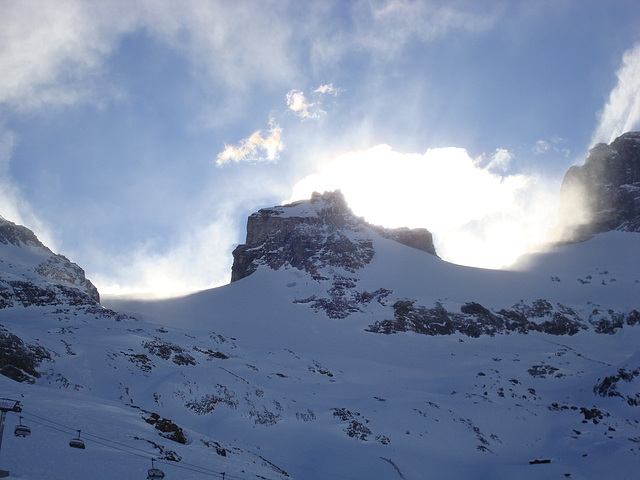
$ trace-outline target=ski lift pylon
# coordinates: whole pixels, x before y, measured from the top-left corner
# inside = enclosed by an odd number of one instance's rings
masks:
[[[164,472],[154,466],[154,460],[153,458],[151,459],[152,463],[152,468],[148,470],[148,473],[147,480],[150,480],[163,479],[165,476]]]
[[[69,444],[70,447],[75,448],[81,449],[85,449],[85,445],[83,440],[80,438],[81,430],[77,430],[78,432],[78,436],[70,439]]]
[[[17,438],[18,436],[25,437],[29,435],[30,435],[31,431],[29,427],[25,425],[22,424],[22,420],[23,418],[21,415],[19,418],[19,425],[16,425],[14,430],[14,434]]]

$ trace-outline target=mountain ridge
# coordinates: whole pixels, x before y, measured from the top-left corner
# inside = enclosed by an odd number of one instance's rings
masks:
[[[32,427],[32,435],[25,439],[4,436],[2,463],[20,478],[142,478],[153,459],[172,478],[295,479],[358,478],[384,479],[455,478],[622,478],[636,471],[640,439],[640,304],[640,270],[636,260],[640,237],[636,232],[613,230],[593,234],[585,241],[552,246],[549,251],[524,258],[520,266],[511,270],[486,270],[449,264],[430,252],[405,243],[429,244],[430,233],[380,230],[350,214],[340,194],[324,193],[302,202],[257,211],[245,243],[237,252],[239,277],[222,287],[166,300],[96,299],[81,272],[32,238],[25,228],[6,223],[0,246],[0,293],[11,300],[0,304],[0,382],[4,397],[21,399],[23,420],[9,413],[8,429],[23,421]],[[73,276],[57,275],[36,267],[52,258]],[[80,429],[88,447],[81,452],[69,448],[66,441]],[[25,297],[15,289],[15,280],[33,284],[36,294]],[[286,244],[303,239],[302,248]]]

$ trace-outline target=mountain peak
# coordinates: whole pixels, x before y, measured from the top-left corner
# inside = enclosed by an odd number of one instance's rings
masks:
[[[594,234],[615,230],[633,232],[640,232],[640,132],[628,132],[616,138],[611,144],[598,143],[591,148],[583,166],[572,166],[565,175],[561,189],[561,197],[559,213],[559,224],[562,230],[561,239],[568,241],[581,241]]]
[[[246,243],[238,246],[233,253],[234,259],[231,282],[239,280],[251,274],[261,265],[266,265],[276,270],[284,266],[291,266],[315,275],[323,266],[340,267],[351,273],[369,263],[375,254],[371,237],[376,234],[435,255],[431,233],[424,229],[389,229],[371,225],[362,218],[354,215],[341,192],[337,190],[323,193],[314,192],[310,199],[259,210],[248,217]]]
[[[56,254],[43,244],[30,229],[7,220],[0,216],[0,262],[4,267],[0,273],[0,309],[16,305],[36,305],[69,303],[76,304],[93,304],[101,302],[97,288],[86,277],[83,269],[62,255]]]

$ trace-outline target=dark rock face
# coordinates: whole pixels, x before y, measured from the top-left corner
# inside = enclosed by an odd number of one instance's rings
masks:
[[[0,217],[0,244],[19,246],[33,246],[44,249],[49,252],[52,253],[48,248],[41,243],[33,232],[27,228],[23,226],[15,224]]]
[[[266,265],[275,270],[288,265],[315,275],[320,268],[327,266],[340,267],[349,272],[353,272],[369,263],[375,254],[370,232],[375,232],[382,236],[435,255],[435,250],[431,234],[425,229],[385,229],[381,227],[373,227],[362,219],[355,216],[348,207],[342,194],[337,192],[314,193],[309,201],[302,201],[287,205],[262,209],[248,218],[246,243],[238,246],[233,252],[234,259],[231,281],[237,281],[251,274],[261,265]]]
[[[34,305],[38,306],[51,305],[94,305],[100,303],[100,297],[97,289],[85,276],[84,270],[63,256],[52,252],[49,248],[42,244],[31,230],[0,217],[0,263],[7,263],[0,276],[0,309],[20,305],[25,306]],[[23,263],[14,263],[14,256],[10,252],[17,248],[21,253],[16,258],[24,258]],[[2,255],[3,251],[8,255]]]
[[[573,166],[567,172],[562,183],[559,216],[562,240],[571,241],[583,240],[594,234],[614,230],[640,232],[640,132],[630,132],[622,135],[613,141],[610,145],[598,144],[592,148],[583,166]]]
[[[640,394],[637,385],[633,385],[640,374],[640,367],[633,369],[621,368],[614,374],[598,380],[593,389],[594,394],[604,397],[618,397],[624,400],[629,406],[640,406]],[[618,384],[626,384],[631,387],[626,389],[631,391],[621,393],[618,388]]]
[[[377,321],[368,327],[367,331],[375,333],[390,334],[409,331],[426,335],[451,335],[457,333],[472,337],[501,334],[513,332],[518,333],[541,332],[553,335],[573,335],[589,328],[587,324],[576,311],[559,303],[554,305],[541,298],[530,303],[520,302],[507,309],[491,310],[476,302],[470,302],[463,305],[459,313],[446,310],[442,304],[437,303],[431,308],[415,304],[416,300],[399,300],[393,304],[394,319]],[[628,314],[618,312],[608,311],[607,316],[598,315],[596,322],[591,315],[588,322],[595,326],[595,333],[612,334],[623,327],[625,318],[629,321],[637,312],[633,311]]]
[[[414,229],[404,228],[389,229],[381,227],[375,226],[374,230],[384,237],[405,245],[424,251],[433,255],[437,256],[433,242],[433,238],[431,233],[427,229],[421,228]]]
[[[40,377],[40,373],[35,369],[44,361],[51,361],[51,355],[45,348],[39,345],[26,344],[21,338],[0,327],[0,374],[10,378],[15,381],[19,382],[34,383],[36,378]]]
[[[21,305],[25,307],[32,306],[59,305],[70,305],[75,306],[93,304],[97,303],[94,297],[87,294],[79,290],[61,285],[54,285],[40,286],[31,282],[15,280],[3,281],[0,280],[0,309]]]

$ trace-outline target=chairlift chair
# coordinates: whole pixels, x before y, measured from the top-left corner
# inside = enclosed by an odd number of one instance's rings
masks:
[[[71,438],[69,442],[69,446],[73,448],[84,449],[85,449],[85,445],[84,442],[80,437],[81,430],[78,430],[78,436],[74,438]]]
[[[14,434],[17,438],[18,436],[25,437],[29,435],[30,435],[31,431],[29,427],[25,425],[22,424],[22,416],[19,417],[20,421],[19,425],[15,426]]]
[[[161,470],[157,468],[155,468],[154,463],[154,459],[151,459],[152,463],[152,468],[148,470],[148,473],[147,480],[151,480],[162,479],[165,477],[165,473]]]

